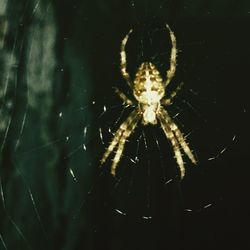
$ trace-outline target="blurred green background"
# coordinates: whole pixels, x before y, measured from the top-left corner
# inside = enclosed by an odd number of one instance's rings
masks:
[[[249,172],[248,146],[249,132],[248,128],[249,100],[248,95],[250,56],[250,1],[166,1],[160,0],[130,1],[28,0],[0,0],[0,148],[0,249],[82,249],[87,250],[106,249],[110,250],[157,249],[248,249],[250,245],[247,228],[249,224]],[[99,161],[112,136],[108,129],[115,131],[132,109],[123,107],[120,99],[115,95],[113,87],[118,87],[129,96],[133,94],[120,74],[120,42],[129,30],[134,28],[127,45],[128,69],[132,76],[143,61],[151,61],[157,66],[163,77],[169,65],[171,43],[165,26],[167,22],[176,34],[179,53],[177,71],[167,93],[184,81],[184,86],[169,111],[182,130],[199,160],[198,167],[193,167],[186,158],[187,175],[181,183],[178,179],[178,171],[171,148],[159,126],[139,126],[127,144],[124,156],[119,165],[117,178],[113,178],[109,173],[110,160],[103,168],[99,169]],[[140,160],[135,165],[131,160],[136,158]]]

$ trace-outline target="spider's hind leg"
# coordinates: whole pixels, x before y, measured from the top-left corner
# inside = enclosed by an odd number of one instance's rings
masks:
[[[166,122],[175,136],[178,142],[185,153],[191,161],[192,163],[196,165],[197,163],[197,161],[189,146],[184,137],[182,133],[174,122],[168,114],[166,110],[165,109],[161,109],[161,114],[163,118]]]
[[[116,167],[119,162],[121,155],[123,151],[126,140],[130,135],[133,131],[136,125],[138,120],[141,117],[138,115],[138,111],[136,108],[130,115],[121,125],[120,127],[116,132],[109,146],[106,150],[101,160],[101,165],[103,165],[106,161],[109,156],[117,146],[117,150],[112,164],[111,171],[112,175],[115,175]]]
[[[121,158],[122,154],[122,153],[124,150],[125,144],[127,139],[131,134],[134,130],[138,121],[139,116],[136,116],[134,120],[133,119],[129,127],[124,132],[118,144],[116,153],[114,159],[113,157],[113,162],[111,168],[111,173],[114,177],[116,173],[116,168]]]
[[[180,170],[181,180],[185,175],[185,170],[184,163],[181,152],[179,143],[178,142],[174,134],[171,130],[169,126],[164,118],[164,115],[161,113],[160,112],[158,117],[160,121],[161,126],[166,136],[171,143],[173,148],[174,153],[176,160],[177,163]]]

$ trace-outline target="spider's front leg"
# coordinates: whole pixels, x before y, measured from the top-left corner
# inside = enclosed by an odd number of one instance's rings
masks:
[[[120,54],[121,58],[121,63],[120,68],[121,66],[121,71],[122,75],[127,82],[129,86],[130,85],[131,87],[130,77],[129,73],[127,71],[127,67],[126,52],[125,50],[126,44],[128,40],[129,36],[132,31],[132,28],[127,35],[126,35],[122,41],[121,46],[121,50]]]
[[[167,78],[165,82],[165,86],[167,86],[170,82],[175,74],[176,68],[177,63],[176,62],[177,55],[176,38],[173,31],[170,29],[169,25],[166,25],[166,26],[170,33],[171,43],[172,41],[172,46],[170,60],[170,68],[167,72]]]

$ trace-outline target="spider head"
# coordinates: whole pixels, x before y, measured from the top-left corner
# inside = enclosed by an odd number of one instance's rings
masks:
[[[146,124],[150,123],[155,124],[157,123],[156,114],[160,105],[160,101],[163,97],[165,93],[163,82],[159,72],[153,64],[149,62],[143,62],[139,68],[136,74],[133,87],[133,93],[135,97],[139,103],[140,108],[143,115],[143,123]]]
[[[141,103],[146,104],[157,103],[161,100],[165,93],[165,90],[163,85],[163,81],[161,77],[159,72],[153,64],[149,62],[143,62],[137,71],[136,76],[134,82],[133,89],[133,93],[138,102]]]

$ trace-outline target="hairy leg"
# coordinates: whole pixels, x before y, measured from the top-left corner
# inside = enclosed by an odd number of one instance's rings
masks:
[[[176,96],[177,94],[180,90],[184,83],[182,81],[177,87],[170,95],[171,96],[167,98],[163,98],[161,101],[161,104],[165,106],[170,105],[171,105],[173,100]]]
[[[183,160],[182,155],[181,153],[179,144],[174,134],[171,130],[168,124],[164,118],[164,116],[161,112],[160,114],[159,112],[158,117],[160,121],[161,126],[166,136],[171,143],[172,145],[175,156],[179,169],[180,169],[181,179],[185,176],[185,169]]]
[[[169,31],[172,44],[171,54],[170,59],[170,68],[167,72],[167,78],[165,84],[166,87],[169,84],[173,77],[175,73],[176,69],[176,63],[177,53],[176,42],[176,38],[173,32],[170,28],[169,25],[166,24],[166,26]]]
[[[127,41],[128,41],[129,36],[132,31],[132,28],[127,35],[126,35],[122,41],[121,46],[121,50],[120,54],[121,58],[121,63],[120,65],[121,69],[121,73],[122,75],[129,85],[131,85],[130,81],[130,77],[128,71],[127,73],[127,68],[126,53],[125,49]]]
[[[115,91],[118,96],[123,100],[123,102],[130,106],[134,104],[132,100],[131,100],[122,92],[117,88],[115,88]]]
[[[184,136],[183,135],[177,126],[168,114],[166,110],[162,108],[161,111],[162,116],[165,121],[166,121],[172,132],[173,132],[181,147],[185,153],[189,158],[192,162],[193,164],[197,164],[197,161],[194,156],[188,144],[185,140]]]
[[[135,126],[139,118],[138,113],[138,109],[135,109],[130,115],[121,125],[120,127],[116,132],[109,146],[106,150],[101,160],[101,165],[103,165],[106,161],[109,156],[117,146],[118,144],[118,148],[121,141],[125,134],[125,141],[127,137],[127,133],[126,131],[130,130],[131,126]]]
[[[116,173],[116,168],[119,162],[122,155],[122,153],[124,150],[125,143],[127,139],[131,134],[134,130],[136,126],[139,119],[139,116],[136,116],[132,121],[129,127],[124,132],[118,144],[116,153],[114,159],[113,157],[113,162],[111,168],[111,173],[114,177]]]

